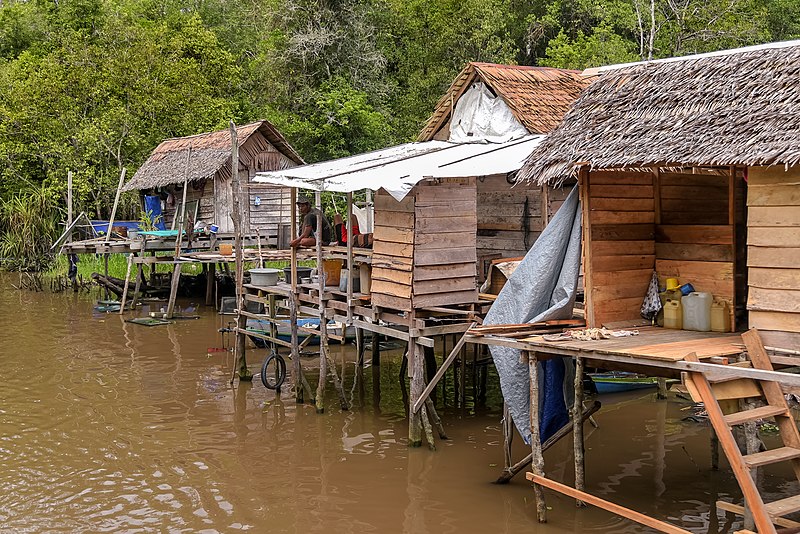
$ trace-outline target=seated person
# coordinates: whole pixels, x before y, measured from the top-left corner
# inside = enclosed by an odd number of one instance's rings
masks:
[[[347,234],[347,228],[343,221],[342,217],[337,213],[334,217],[334,230],[337,242],[346,246],[348,237]],[[358,221],[354,214],[351,218],[352,231],[351,231],[354,238],[360,234],[359,230]]]
[[[290,242],[290,246],[294,248],[299,247],[312,247],[316,246],[317,216],[320,216],[322,221],[322,242],[323,246],[331,241],[333,232],[330,223],[325,216],[319,209],[311,207],[310,201],[305,195],[300,195],[297,200],[298,211],[302,217],[299,237]]]

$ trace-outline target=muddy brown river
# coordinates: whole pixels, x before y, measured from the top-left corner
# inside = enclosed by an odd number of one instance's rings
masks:
[[[230,386],[231,355],[208,350],[226,342],[217,330],[232,318],[199,307],[201,318],[153,328],[125,323],[119,315],[92,312],[96,296],[22,292],[10,288],[11,276],[0,277],[0,532],[404,532],[408,533],[555,532],[641,532],[645,529],[596,508],[576,509],[572,500],[547,491],[549,524],[536,524],[533,491],[521,475],[505,487],[492,484],[502,469],[501,399],[496,377],[490,373],[487,401],[475,402],[469,389],[466,407],[455,407],[451,376],[446,394],[439,393],[437,404],[451,440],[438,442],[438,450],[408,449],[403,397],[398,378],[401,352],[385,352],[380,365],[357,372],[351,347],[333,349],[353,410],[340,411],[332,386],[327,387],[327,412],[318,416],[311,405],[296,405],[288,395],[278,396],[257,381]],[[660,402],[648,391],[601,398],[605,407],[596,415],[598,429],[587,425],[587,488],[590,492],[698,533],[731,532],[742,524],[714,509],[716,499],[741,500],[730,470],[710,471],[709,429],[702,423],[684,421],[688,402],[674,397]],[[547,476],[573,483],[570,438],[545,453]],[[766,497],[788,496],[798,491],[786,469],[762,472],[762,486],[776,490]],[[249,351],[249,362],[255,372],[266,351]],[[528,451],[517,437],[514,455],[519,459]],[[315,358],[307,357],[303,365],[312,366]]]

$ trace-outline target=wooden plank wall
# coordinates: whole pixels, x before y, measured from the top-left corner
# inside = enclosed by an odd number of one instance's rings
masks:
[[[759,329],[766,345],[797,350],[800,345],[800,168],[794,167],[785,172],[784,167],[750,167],[748,171],[748,231],[747,235],[748,255],[748,305],[750,325]]]
[[[278,236],[278,227],[283,224],[291,224],[291,190],[288,188],[266,184],[249,182],[245,200],[248,204],[248,225],[244,232],[254,232],[258,229],[262,235]],[[260,206],[255,204],[256,197],[260,197]]]
[[[372,266],[372,304],[377,307],[382,307],[405,311],[412,311],[411,295],[415,221],[413,193],[405,197],[400,203],[383,190],[379,190],[374,197],[374,236]]]
[[[691,283],[697,291],[710,292],[715,299],[728,301],[732,320],[734,308],[734,218],[731,208],[731,180],[729,172],[717,169],[704,174],[689,171],[679,172],[659,172],[656,177],[656,184],[658,203],[655,243],[656,269],[662,282],[667,278],[674,277],[679,279],[680,283]]]
[[[512,188],[506,178],[506,174],[477,177],[477,254],[479,258],[515,257],[524,255],[544,228],[543,215],[543,205],[541,187],[535,186],[526,187],[521,185]]]
[[[655,265],[655,205],[653,175],[647,172],[607,171],[585,172],[580,175],[585,184],[581,191],[584,232],[584,255],[585,289],[587,297],[587,321],[590,326],[600,326],[606,323],[638,319],[640,315],[640,307]]]
[[[415,189],[415,214],[413,270],[413,304],[415,308],[469,303],[477,300],[476,268],[477,262],[476,241],[477,203],[476,178],[463,178],[443,179],[438,183],[421,183]]]

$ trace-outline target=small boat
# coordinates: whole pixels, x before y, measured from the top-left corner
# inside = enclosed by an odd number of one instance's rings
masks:
[[[658,386],[658,377],[650,377],[635,373],[616,371],[618,372],[592,373],[588,375],[594,384],[598,394],[613,393],[656,387]]]
[[[247,319],[246,330],[267,335],[270,335],[270,322],[259,319]],[[286,342],[291,342],[291,324],[289,320],[278,321],[277,328],[277,338]],[[297,322],[298,326],[307,329],[319,330],[319,326],[320,322],[319,318],[308,317],[306,318],[299,318]],[[331,320],[328,324],[328,333],[341,337],[343,324]],[[265,348],[268,342],[262,338],[254,336],[249,336],[255,345],[260,348]],[[352,326],[345,329],[345,339],[350,340],[355,339],[355,331]],[[302,342],[309,333],[305,330],[300,329],[298,333],[299,340]],[[314,345],[319,345],[319,336],[317,335],[308,343]]]

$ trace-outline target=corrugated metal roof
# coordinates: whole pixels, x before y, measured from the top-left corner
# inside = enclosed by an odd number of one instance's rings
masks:
[[[436,141],[410,143],[355,156],[277,171],[257,173],[253,181],[313,190],[344,192],[351,192],[366,189],[377,190],[382,188],[400,201],[419,181],[427,177],[461,177],[508,173],[518,170],[527,157],[544,136],[528,136],[504,143],[455,143]]]
[[[497,64],[470,62],[456,78],[452,85],[439,101],[418,138],[421,141],[431,140],[448,121],[457,102],[474,80],[479,79],[504,100],[518,121],[532,134],[545,134],[554,129],[560,122],[566,112],[590,81],[579,71],[542,67],[501,65]]]

